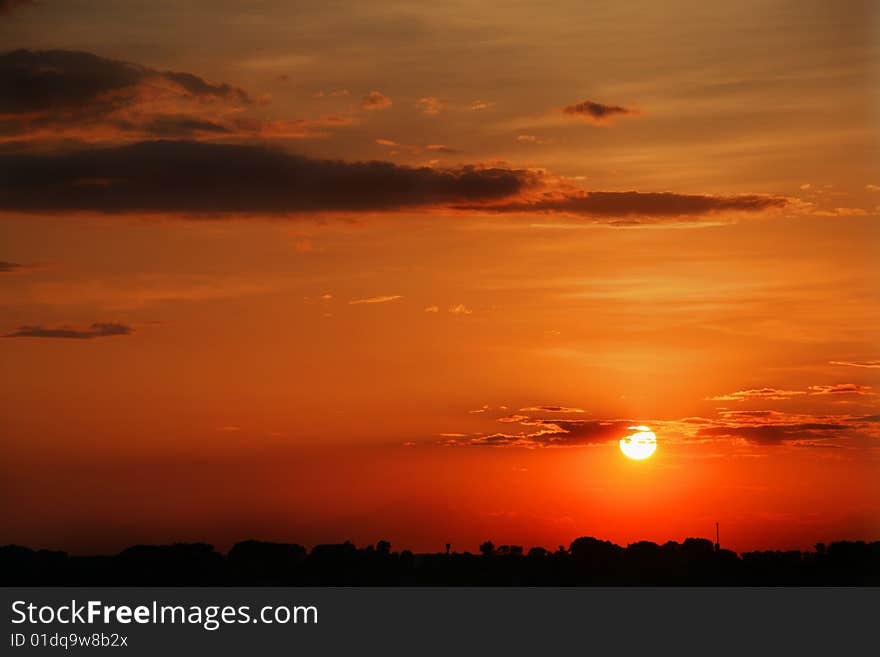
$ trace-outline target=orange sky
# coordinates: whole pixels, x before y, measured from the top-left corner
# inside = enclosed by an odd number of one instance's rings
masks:
[[[482,541],[553,547],[585,534],[624,543],[709,535],[720,520],[723,545],[734,549],[807,547],[820,540],[880,538],[880,332],[880,166],[877,13],[870,3],[747,2],[724,8],[697,3],[438,3],[130,2],[51,3],[0,3],[0,183],[0,437],[4,449],[0,541],[82,552],[116,550],[133,543],[199,539],[224,547],[247,537],[313,543],[389,539],[397,547],[474,549]],[[657,433],[658,452],[644,463],[625,459],[616,442],[637,423]]]

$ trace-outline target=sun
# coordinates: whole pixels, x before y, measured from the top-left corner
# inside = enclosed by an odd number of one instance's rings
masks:
[[[619,442],[620,450],[626,457],[636,460],[643,460],[648,458],[653,455],[656,449],[656,436],[647,426],[634,426],[628,428],[636,432],[623,438]]]

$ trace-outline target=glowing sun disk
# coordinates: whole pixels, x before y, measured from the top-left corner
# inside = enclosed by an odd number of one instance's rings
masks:
[[[642,426],[628,427],[636,432],[623,438],[619,442],[620,450],[626,457],[636,460],[643,460],[648,458],[656,451],[656,436],[648,427]]]

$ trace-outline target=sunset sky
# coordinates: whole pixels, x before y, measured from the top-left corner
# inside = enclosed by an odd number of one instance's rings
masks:
[[[874,2],[449,2],[225,0],[0,0],[0,438],[2,445],[0,543],[102,553],[140,542],[207,541],[223,549],[245,538],[314,543],[388,539],[397,548],[475,550],[481,541],[554,548],[584,534],[623,543],[712,535],[719,520],[722,545],[736,550],[809,547],[819,540],[880,538],[880,12]],[[640,424],[657,435],[657,452],[643,462],[626,459],[617,443]]]

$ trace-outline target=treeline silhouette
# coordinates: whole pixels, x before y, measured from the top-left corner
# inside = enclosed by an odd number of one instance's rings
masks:
[[[696,586],[727,585],[880,585],[880,542],[842,541],[816,545],[814,551],[756,551],[740,554],[716,547],[709,539],[695,538],[661,544],[641,540],[626,547],[590,537],[582,537],[554,551],[536,547],[525,552],[521,546],[482,543],[478,554],[451,552],[416,554],[408,550],[394,551],[386,540],[359,549],[352,543],[315,545],[310,551],[300,545],[249,540],[235,544],[225,556],[208,544],[136,545],[111,556],[72,556],[60,551],[36,550],[14,545],[0,546],[0,584],[7,586],[79,585],[84,586],[117,585],[147,586],[282,585],[388,586],[393,585],[489,586],[674,585]]]

